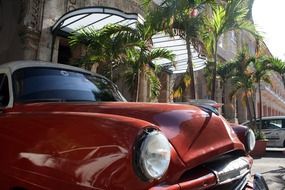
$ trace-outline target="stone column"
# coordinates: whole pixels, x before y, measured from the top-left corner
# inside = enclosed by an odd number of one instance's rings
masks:
[[[96,73],[97,73],[97,71],[99,64],[98,63],[94,63],[91,68],[91,72]]]
[[[204,69],[194,72],[196,73],[196,79],[195,77],[196,83],[196,95],[197,99],[206,99],[208,98],[207,89],[207,84],[204,74]]]
[[[225,118],[231,122],[236,123],[237,123],[236,112],[236,100],[235,96],[231,101],[229,96],[232,91],[232,87],[231,89],[232,84],[230,80],[228,80],[225,85],[225,87],[224,92],[225,90],[224,99],[224,108],[225,112],[224,114]]]
[[[139,93],[139,102],[146,102],[149,96],[148,97],[149,92],[148,83],[145,72],[140,72],[140,78]]]
[[[170,92],[171,94],[170,85],[170,74],[165,72],[162,72],[159,78],[159,79],[161,83],[161,87],[160,94],[158,98],[158,102],[169,102],[170,100]]]
[[[191,96],[190,95],[190,86],[189,86],[185,88],[183,92],[182,98],[182,102],[188,102],[189,101]]]
[[[0,0],[0,42],[1,40],[0,47],[0,63],[3,63],[16,60],[22,59],[24,58],[23,51],[23,34],[24,36],[23,28],[22,23],[23,25],[23,17],[24,15],[23,10],[25,10],[24,6],[25,7],[27,2],[18,0]]]
[[[267,116],[267,106],[265,105],[263,105],[263,112],[262,110],[263,116],[262,114],[263,117]],[[263,104],[264,104],[264,103],[263,102]]]
[[[223,87],[221,85],[220,79],[216,79],[216,96],[215,101],[219,103],[222,103],[222,95]]]
[[[237,98],[237,111],[238,109],[237,114],[238,122],[241,123],[245,122],[245,120],[246,122],[248,118],[247,117],[247,111],[245,103],[243,102],[241,94],[240,93],[236,96]]]
[[[23,51],[24,49],[24,59],[30,59],[32,60],[37,59],[37,54],[39,43],[42,24],[42,19],[44,4],[44,0],[26,0],[24,5],[25,14],[24,17],[24,23],[22,35],[22,38],[24,46]]]
[[[58,51],[59,39],[55,36],[53,36],[51,32],[51,28],[56,21],[64,14],[66,9],[66,5],[63,1],[53,0],[47,0],[49,1],[45,1],[43,14],[42,19],[41,33],[38,51],[37,54],[37,59],[45,61],[50,61],[57,62],[57,55]],[[52,55],[53,53],[53,57],[51,57]]]

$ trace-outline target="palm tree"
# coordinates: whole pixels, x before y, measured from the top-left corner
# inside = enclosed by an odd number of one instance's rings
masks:
[[[137,82],[136,93],[136,101],[145,101],[144,92],[145,85],[144,82],[147,78],[150,83],[151,90],[151,94],[157,96],[158,87],[160,84],[154,71],[154,66],[153,61],[159,58],[163,58],[168,59],[173,62],[175,55],[170,51],[165,49],[159,48],[153,49],[152,37],[158,32],[150,26],[148,19],[144,24],[138,23],[136,27],[137,28],[133,28],[122,26],[120,32],[118,36],[125,41],[126,44],[130,44],[134,47],[129,49],[129,54],[134,61],[132,62],[137,66],[133,66],[137,69],[136,73],[137,77],[136,82]],[[158,85],[153,85],[156,83]]]
[[[211,6],[211,10],[212,14],[207,17],[205,17],[204,22],[204,29],[205,33],[204,33],[203,37],[205,44],[206,49],[209,55],[213,60],[212,80],[211,95],[211,99],[215,100],[216,86],[217,65],[218,53],[218,43],[222,35],[228,32],[240,30],[247,31],[255,36],[259,36],[258,35],[252,22],[248,20],[249,4],[247,1],[241,0],[228,0],[227,2],[216,5]]]
[[[174,58],[174,54],[167,50],[163,49],[153,49],[152,36],[156,34],[155,30],[151,28],[147,20],[144,24],[138,23],[135,28],[127,27],[129,26],[113,25],[108,25],[100,30],[96,30],[88,28],[74,34],[70,38],[70,45],[74,46],[82,43],[87,45],[87,53],[86,55],[92,62],[107,63],[111,64],[111,78],[112,76],[112,68],[124,62],[131,63],[133,68],[138,70],[132,73],[137,76],[136,83],[136,101],[144,101],[144,95],[143,90],[145,86],[143,82],[147,79],[150,81],[151,93],[153,95],[158,95],[157,91],[159,91],[160,85],[159,81],[156,76],[154,70],[153,60],[160,58],[165,58],[172,61]]]
[[[195,100],[196,95],[194,75],[192,58],[191,45],[199,49],[197,46],[201,45],[200,32],[201,27],[202,23],[202,19],[201,19],[204,15],[205,5],[215,2],[212,0],[197,0],[193,1],[185,0],[165,0],[155,8],[151,7],[148,11],[152,21],[152,27],[159,31],[164,31],[171,35],[178,35],[186,41],[187,55],[188,55],[187,64],[188,64],[187,75],[190,75],[191,79],[190,88],[190,98]],[[151,1],[152,0],[144,0],[145,5],[149,6]]]
[[[259,122],[260,120],[259,128],[259,132],[261,131],[262,115],[263,115],[262,110],[262,104],[261,87],[261,83],[262,81],[271,85],[270,74],[269,72],[273,70],[273,71],[277,71],[280,75],[281,74],[283,80],[283,75],[285,72],[285,65],[280,59],[273,57],[265,56],[261,55],[261,43],[260,39],[256,39],[256,49],[255,54],[256,58],[252,60],[252,65],[254,69],[254,74],[253,76],[258,86],[259,100]]]
[[[255,82],[252,76],[253,75],[253,71],[249,66],[251,63],[255,58],[255,57],[250,56],[246,50],[242,50],[237,56],[233,63],[231,64],[234,64],[234,74],[232,78],[233,91],[230,94],[230,99],[231,99],[238,93],[240,93],[242,97],[242,100],[245,102],[250,120],[251,124],[252,123],[254,119],[254,126],[256,121],[256,116],[254,106],[253,107],[253,114],[250,107],[254,104],[252,96],[254,95],[255,83]]]
[[[145,86],[143,82],[147,79],[150,85],[150,97],[153,101],[159,94],[161,84],[157,76],[157,74],[161,69],[157,66],[153,64],[153,61],[159,58],[163,58],[168,59],[172,61],[174,59],[174,55],[170,51],[163,49],[153,49],[149,50],[141,51],[141,49],[132,49],[128,54],[127,58],[124,62],[130,65],[126,70],[124,74],[126,78],[129,85],[130,91],[132,92],[133,96],[136,101],[143,101],[143,89]]]
[[[257,57],[254,59],[252,59],[251,66],[252,66],[254,70],[253,75],[254,82],[257,83],[258,87],[259,101],[259,119],[260,123],[259,127],[259,131],[261,130],[262,112],[262,105],[261,86],[261,82],[263,81],[269,84],[271,84],[271,82],[269,72],[271,67],[270,62],[270,58],[266,56],[260,56],[262,57]]]
[[[284,86],[285,88],[285,64],[283,60],[282,62],[282,60],[278,58],[272,57],[272,59],[271,57],[269,61],[271,64],[271,70],[272,70],[280,74],[282,78]]]
[[[117,35],[121,28],[117,25],[108,25],[99,30],[91,27],[79,30],[79,32],[73,33],[69,36],[69,43],[71,47],[82,45],[86,45],[86,55],[82,59],[82,63],[85,67],[89,68],[94,63],[98,63],[103,66],[105,66],[100,68],[106,68],[106,66],[109,66],[109,70],[103,69],[102,74],[106,75],[113,81],[113,70],[121,63],[123,58],[126,54],[126,51],[130,45],[129,44],[125,44],[124,40]]]
[[[225,104],[226,92],[226,85],[227,81],[233,77],[234,73],[235,63],[233,62],[229,62],[227,63],[219,63],[217,66],[217,74],[220,78],[222,85],[222,103]],[[223,113],[226,113],[224,112],[225,107],[223,105],[222,110],[223,108]]]
[[[189,87],[191,83],[191,78],[188,73],[187,73],[183,74],[184,75],[177,77],[180,79],[176,80],[176,81],[174,85],[172,95],[174,99],[174,101],[183,102],[183,101],[187,101],[188,100],[184,100],[183,97],[184,97],[183,94],[185,91],[185,89]]]
[[[248,50],[243,50],[238,56],[235,62],[235,73],[233,79],[234,90],[232,93],[233,96],[239,90],[243,91],[248,111],[250,116],[250,120],[254,119],[254,127],[256,123],[255,103],[253,99],[253,94],[255,94],[255,90],[256,88],[255,84],[257,84],[258,91],[259,97],[259,121],[262,121],[262,107],[261,84],[262,81],[266,83],[271,84],[270,77],[270,71],[273,70],[281,72],[284,72],[285,66],[283,62],[279,59],[271,57],[258,55],[258,57],[250,56]],[[252,103],[253,113],[251,113],[250,106],[250,102]],[[258,129],[261,130],[261,122]]]

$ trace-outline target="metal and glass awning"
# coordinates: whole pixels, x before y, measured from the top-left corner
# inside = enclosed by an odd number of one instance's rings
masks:
[[[84,28],[91,27],[99,30],[108,24],[117,24],[124,25],[132,27],[135,27],[137,22],[144,22],[144,19],[139,14],[135,13],[127,13],[122,11],[118,9],[106,7],[85,7],[87,8],[82,8],[71,11],[65,14],[54,24],[52,28],[52,32],[58,35],[67,36],[72,32],[75,32],[79,30]]]
[[[134,28],[138,22],[143,23],[144,21],[143,17],[137,13],[127,13],[122,11],[118,9],[107,7],[85,7],[87,8],[82,8],[71,11],[65,14],[61,17],[58,20],[52,27],[52,34],[66,37],[73,33],[85,28],[91,27],[99,30],[100,29],[109,24],[116,24],[133,27]],[[161,59],[155,61],[155,64],[165,67],[172,73],[182,73],[186,72],[187,68],[187,59],[188,59],[186,46],[184,40],[178,36],[172,37],[162,33],[153,37],[154,48],[165,48],[173,51],[176,56],[175,61],[176,65],[174,68],[168,60]],[[196,71],[204,68],[206,63],[205,59],[200,57],[195,49],[192,46],[192,50],[194,71]]]
[[[168,69],[174,73],[185,73],[188,67],[188,55],[186,45],[186,41],[182,38],[179,36],[170,37],[169,35],[162,33],[161,33],[154,36],[153,39],[154,48],[164,48],[173,51],[176,57],[175,58],[175,67],[171,66],[172,64],[169,60],[165,59],[160,59],[155,61],[155,64],[160,65],[167,67],[168,65]],[[191,50],[193,67],[194,71],[197,71],[202,69],[205,68],[206,64],[206,57],[200,56],[198,52],[195,50],[193,46],[191,46]]]

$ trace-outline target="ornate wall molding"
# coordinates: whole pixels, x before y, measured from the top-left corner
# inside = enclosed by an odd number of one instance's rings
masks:
[[[126,12],[128,12],[135,13],[133,12],[140,13],[142,16],[143,14],[143,8],[139,0],[76,0],[83,3],[80,4],[78,3],[81,7],[94,6],[103,6],[116,8]]]
[[[24,20],[24,26],[31,30],[35,32],[40,32],[41,30],[42,16],[43,12],[44,0],[27,0],[23,2],[26,3],[26,14]]]
[[[68,0],[67,3],[67,12],[71,11],[77,8],[78,8],[77,1],[78,0]]]

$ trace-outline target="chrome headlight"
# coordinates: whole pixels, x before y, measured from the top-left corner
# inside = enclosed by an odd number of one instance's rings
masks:
[[[167,138],[160,132],[155,130],[145,132],[138,144],[135,150],[135,168],[140,177],[144,180],[150,181],[149,180],[159,179],[164,175],[168,168],[170,161],[171,154],[170,151],[170,145]]]
[[[256,140],[255,141],[255,136],[254,132],[250,129],[246,132],[245,136],[246,144],[245,143],[246,149],[248,152],[252,151],[255,146]]]

